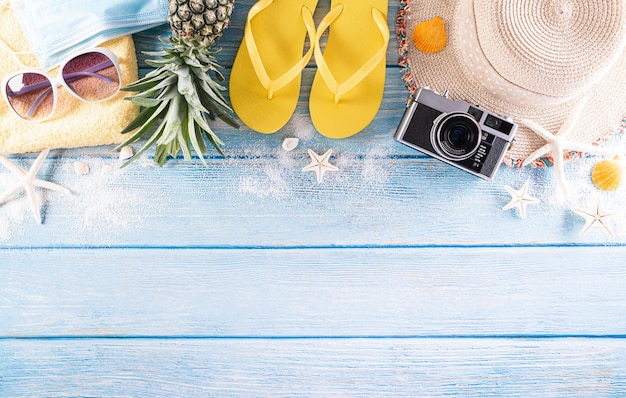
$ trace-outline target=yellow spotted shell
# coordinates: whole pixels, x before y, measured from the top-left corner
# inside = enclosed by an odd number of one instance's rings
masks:
[[[622,180],[624,169],[624,163],[617,156],[611,160],[603,160],[597,163],[592,170],[592,180],[596,187],[605,191],[613,191],[618,188]]]
[[[436,53],[442,50],[447,44],[447,37],[445,29],[445,22],[441,17],[435,16],[432,20],[420,22],[414,29],[412,36],[413,44],[421,51],[428,54]]]

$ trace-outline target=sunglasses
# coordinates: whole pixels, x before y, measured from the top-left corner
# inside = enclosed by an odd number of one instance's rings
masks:
[[[57,101],[57,87],[62,85],[66,87],[72,95],[84,101],[91,102],[101,102],[109,99],[119,92],[121,85],[121,76],[118,58],[109,50],[105,48],[95,48],[76,55],[63,63],[59,68],[61,76],[57,79],[52,78],[44,72],[34,69],[28,69],[16,72],[5,78],[2,83],[2,94],[12,110],[23,120],[37,122],[46,120],[54,113]]]

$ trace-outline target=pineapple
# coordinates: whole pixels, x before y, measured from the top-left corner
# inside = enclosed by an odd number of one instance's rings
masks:
[[[172,29],[178,37],[192,38],[197,36],[206,37],[212,42],[215,42],[229,25],[230,19],[234,6],[234,0],[169,0],[169,21]]]
[[[207,118],[215,121],[216,117],[236,128],[240,127],[232,116],[232,110],[222,94],[226,88],[220,84],[224,79],[216,59],[219,49],[215,49],[215,44],[229,24],[235,0],[169,0],[169,22],[173,33],[167,40],[161,39],[163,51],[144,54],[158,59],[146,60],[147,64],[156,68],[143,77],[122,90],[136,92],[129,100],[143,108],[140,114],[120,133],[125,134],[133,132],[127,140],[117,148],[123,147],[137,141],[145,135],[150,136],[142,147],[123,166],[133,161],[155,144],[154,162],[162,166],[169,156],[177,157],[181,150],[185,160],[191,159],[192,148],[206,167],[204,155],[208,151],[205,139],[223,156],[222,142],[209,126]]]

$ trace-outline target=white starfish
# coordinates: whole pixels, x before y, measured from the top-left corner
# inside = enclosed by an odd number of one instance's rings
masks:
[[[598,197],[595,208],[590,209],[572,208],[572,211],[584,218],[586,222],[580,233],[582,235],[588,234],[589,230],[596,228],[603,229],[609,236],[614,237],[614,233],[609,226],[606,219],[619,214],[619,213],[604,210],[601,203],[600,197]]]
[[[322,182],[324,173],[328,171],[338,171],[337,167],[329,163],[329,159],[333,151],[330,149],[321,155],[318,154],[312,150],[308,148],[308,153],[311,158],[311,163],[303,168],[302,171],[314,171],[317,176],[318,183]]]
[[[0,155],[0,162],[20,179],[0,195],[0,204],[5,203],[10,196],[18,192],[25,191],[29,200],[31,209],[37,223],[42,223],[40,206],[36,197],[34,188],[39,187],[70,194],[70,190],[60,185],[48,181],[37,179],[36,175],[49,152],[49,148],[40,153],[27,173],[6,157]]]
[[[528,194],[529,183],[528,179],[520,190],[515,190],[508,186],[504,186],[511,196],[511,201],[501,209],[505,211],[513,208],[517,208],[521,218],[526,218],[526,207],[530,204],[535,204],[541,202],[537,199],[532,197]]]
[[[565,178],[563,166],[563,155],[565,150],[575,151],[580,152],[599,155],[606,155],[611,156],[616,154],[612,151],[594,145],[571,141],[567,140],[567,136],[571,133],[587,101],[587,96],[576,104],[574,108],[557,133],[553,134],[532,120],[525,119],[520,122],[529,128],[547,142],[547,143],[528,156],[523,162],[523,167],[543,156],[552,153],[553,159],[553,164],[559,184],[566,197],[569,197],[569,190]]]

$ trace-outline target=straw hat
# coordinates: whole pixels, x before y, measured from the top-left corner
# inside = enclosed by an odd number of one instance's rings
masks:
[[[399,15],[399,35],[402,57],[401,62],[407,69],[405,80],[411,91],[425,85],[441,92],[448,90],[452,99],[458,99],[482,106],[492,112],[512,117],[515,122],[530,120],[555,134],[579,102],[586,98],[586,103],[568,137],[570,141],[585,143],[600,143],[615,134],[626,114],[626,0],[403,0]],[[432,54],[421,53],[411,41],[411,33],[417,24],[431,19],[438,15],[445,20],[448,43],[442,51]],[[520,124],[514,146],[508,154],[507,164],[519,165],[535,150],[546,142],[524,124]]]

